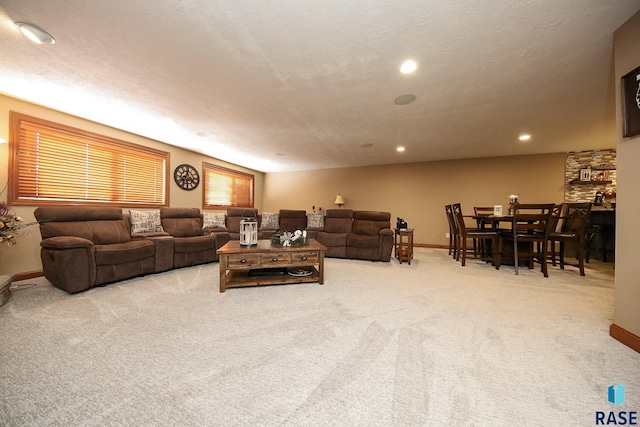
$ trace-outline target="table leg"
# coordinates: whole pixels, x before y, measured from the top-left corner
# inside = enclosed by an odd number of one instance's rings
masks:
[[[324,280],[324,251],[320,251],[319,254],[319,261],[318,266],[319,272],[318,270],[319,276],[319,284],[323,286]]]
[[[219,269],[220,267],[219,281],[219,285],[220,291],[221,293],[225,292],[226,288],[226,273],[228,262],[228,258],[225,254],[220,257]]]

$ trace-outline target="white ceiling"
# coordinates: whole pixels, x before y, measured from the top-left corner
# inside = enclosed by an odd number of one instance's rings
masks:
[[[640,0],[271,0],[148,0],[0,0],[0,92],[5,94],[265,172],[567,151],[615,147],[616,133],[612,47],[614,31],[640,8]],[[14,28],[13,21],[33,22],[56,38],[55,45],[35,45]],[[398,66],[408,57],[419,63],[413,75],[400,75]],[[397,106],[393,100],[401,94],[416,94],[416,102]],[[516,137],[524,131],[534,135],[529,143],[520,143]],[[399,144],[406,147],[404,154],[394,151]]]

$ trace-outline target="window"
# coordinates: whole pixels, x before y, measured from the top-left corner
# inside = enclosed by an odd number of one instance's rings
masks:
[[[133,205],[140,207],[167,206],[167,169],[169,162],[169,153],[133,144],[40,119],[10,112],[11,149],[10,170],[12,179],[9,196],[12,204],[21,205],[72,203],[82,204]]]
[[[211,208],[243,207],[254,208],[254,175],[249,174],[206,163],[203,163],[204,177],[204,208]]]

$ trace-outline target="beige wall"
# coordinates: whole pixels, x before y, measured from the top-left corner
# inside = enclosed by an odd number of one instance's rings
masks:
[[[201,174],[203,161],[255,174],[255,206],[261,210],[263,199],[263,193],[264,173],[258,172],[226,163],[194,152],[182,149],[153,140],[135,135],[93,122],[48,109],[12,98],[0,95],[0,138],[9,140],[9,111],[15,111],[126,141],[151,147],[170,152],[170,192],[169,196],[170,206],[177,207],[198,207],[202,210],[202,184],[194,191],[182,191],[175,183],[173,179],[173,171],[177,165],[184,163],[192,164]],[[19,239],[18,244],[12,247],[0,244],[0,274],[25,273],[41,270],[40,253],[39,245],[40,235],[37,226],[30,228],[29,234],[25,238]],[[4,188],[7,182],[8,168],[8,143],[0,144],[0,188]],[[27,221],[34,221],[33,212],[36,207],[14,207],[16,213]],[[0,195],[0,201],[7,201],[7,190]]]
[[[491,206],[501,203],[506,210],[509,194],[518,194],[520,202],[538,203],[543,202],[562,203],[564,196],[564,183],[565,153],[553,154],[445,161],[393,165],[278,173],[268,173],[265,178],[263,211],[275,212],[279,209],[303,209],[310,212],[313,205],[327,209],[337,208],[333,203],[337,194],[341,193],[345,201],[343,208],[358,210],[378,210],[391,212],[393,226],[398,215],[406,220],[410,228],[414,228],[414,239],[417,244],[445,245],[449,243],[445,237],[448,227],[443,205],[461,202],[464,214],[472,214],[474,205]]]
[[[640,157],[640,136],[629,138],[622,138],[622,128],[618,125],[617,147],[618,171],[617,201],[616,266],[616,276],[614,306],[614,324],[640,337],[640,282],[636,265],[638,253],[638,237],[640,233],[640,223],[637,216],[640,211],[640,200],[638,193],[640,186],[640,169],[637,164]],[[616,31],[614,40],[615,62],[616,109],[617,123],[622,123],[620,78],[640,65],[640,13],[637,13]]]

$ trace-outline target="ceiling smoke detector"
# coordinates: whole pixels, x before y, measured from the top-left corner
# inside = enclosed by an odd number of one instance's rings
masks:
[[[411,103],[416,100],[416,95],[412,94],[404,94],[395,98],[394,103],[398,105],[406,105]]]

